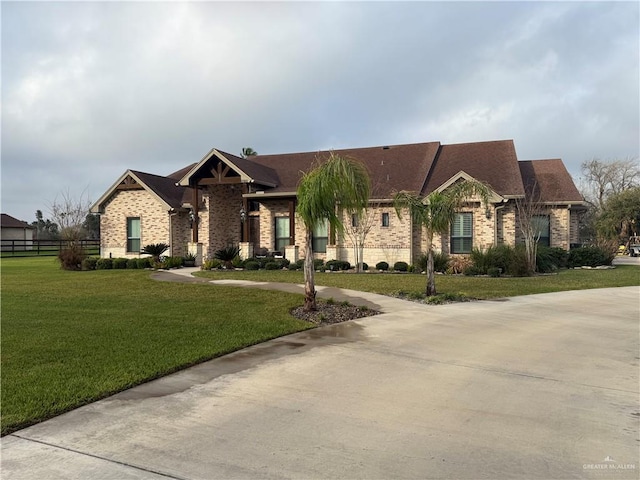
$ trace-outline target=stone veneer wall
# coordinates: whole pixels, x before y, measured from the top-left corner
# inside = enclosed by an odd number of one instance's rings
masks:
[[[199,227],[199,242],[203,243],[205,257],[213,257],[215,251],[230,245],[238,245],[241,238],[241,229],[240,210],[242,206],[242,194],[240,185],[228,185],[222,184],[209,186],[203,191],[199,214],[200,218]]]
[[[118,191],[105,203],[104,212],[100,216],[101,241],[101,257],[139,257],[139,253],[126,252],[127,238],[127,217],[140,217],[141,225],[141,247],[153,243],[169,243],[169,217],[167,209],[162,205],[147,190],[129,190],[127,191]]]

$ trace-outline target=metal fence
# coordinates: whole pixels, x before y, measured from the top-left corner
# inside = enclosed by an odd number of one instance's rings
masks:
[[[1,239],[1,257],[8,257],[45,256],[57,256],[61,249],[68,245],[68,242],[64,240],[15,240]],[[100,239],[85,239],[79,241],[81,248],[89,255],[99,255],[100,251]]]

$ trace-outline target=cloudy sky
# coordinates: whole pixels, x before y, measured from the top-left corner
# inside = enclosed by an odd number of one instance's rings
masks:
[[[639,156],[639,4],[635,2],[351,2],[285,3],[1,2],[2,40],[2,212],[32,222],[36,208],[45,211],[62,191],[96,200],[128,168],[165,175],[199,159],[212,147],[238,154],[247,145],[264,154],[435,141],[446,143],[514,139],[519,159],[562,158],[576,179],[582,161],[595,157],[606,159]]]

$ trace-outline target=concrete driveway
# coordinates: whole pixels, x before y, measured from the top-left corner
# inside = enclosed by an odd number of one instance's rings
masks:
[[[270,478],[411,479],[556,479],[575,478],[622,479],[639,477],[639,355],[640,286],[519,297],[502,300],[429,307],[370,294],[357,294],[361,300],[377,304],[390,313],[284,337],[201,365],[127,391],[10,435],[2,439],[2,479],[97,479],[169,478],[184,479]]]

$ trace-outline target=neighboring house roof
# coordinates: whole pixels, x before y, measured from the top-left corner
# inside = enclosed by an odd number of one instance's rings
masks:
[[[17,219],[7,214],[2,213],[0,216],[0,222],[1,228],[17,228],[24,229],[24,228],[31,229],[35,229],[27,223],[23,221]]]
[[[455,144],[442,146],[422,193],[428,194],[432,192],[462,171],[479,181],[486,183],[498,194],[504,197],[522,197],[525,193],[514,145],[512,140]]]
[[[524,187],[528,194],[532,194],[534,200],[546,203],[583,203],[583,197],[577,189],[569,173],[560,159],[549,159],[545,160],[521,161],[518,163],[523,180]]]

